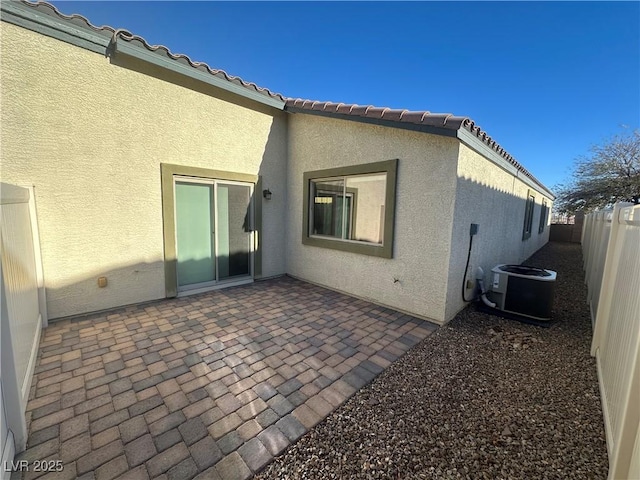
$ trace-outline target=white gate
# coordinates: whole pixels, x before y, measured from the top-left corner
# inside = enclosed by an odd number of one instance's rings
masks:
[[[2,421],[0,442],[3,466],[12,461],[14,454],[25,449],[27,435],[24,415],[38,350],[41,330],[47,323],[46,308],[33,189],[0,183],[0,320],[1,328],[0,341],[1,345],[0,364],[0,417]],[[9,473],[0,468],[2,479]]]

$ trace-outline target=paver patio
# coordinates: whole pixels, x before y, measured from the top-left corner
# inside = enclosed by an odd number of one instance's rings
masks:
[[[98,480],[117,478],[190,478],[245,479],[252,476],[409,349],[436,329],[435,325],[383,307],[287,277],[178,299],[166,300],[53,323],[43,333],[27,414],[29,429],[28,448],[16,460],[62,460],[63,472],[22,472],[23,478],[94,478]]]

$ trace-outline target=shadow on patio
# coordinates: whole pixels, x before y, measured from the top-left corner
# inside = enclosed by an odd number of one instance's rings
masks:
[[[63,471],[47,473],[45,478],[155,478],[166,474],[168,478],[191,478],[202,472],[204,478],[247,478],[258,471],[413,346],[437,329],[434,325],[374,304],[285,277],[185,298],[168,300],[57,322],[44,331],[27,412],[29,427],[28,448],[16,460],[62,460]],[[44,472],[22,472],[23,478],[35,478]]]

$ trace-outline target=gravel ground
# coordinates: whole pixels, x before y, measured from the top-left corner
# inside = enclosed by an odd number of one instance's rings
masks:
[[[583,279],[581,250],[578,244],[550,243],[525,263],[556,270],[558,274],[554,307],[555,324],[549,328],[536,327],[478,312],[472,307],[465,309],[451,322],[424,340],[328,417],[258,475],[260,479],[444,478],[487,479],[604,479],[607,475],[608,462],[595,361],[590,355],[591,326]]]

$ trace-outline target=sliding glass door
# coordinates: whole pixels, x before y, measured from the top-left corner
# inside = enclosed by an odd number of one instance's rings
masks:
[[[253,234],[252,201],[253,185],[237,182],[175,177],[175,199],[178,291],[182,291],[209,287],[227,281],[252,277]]]
[[[247,185],[223,183],[216,183],[216,195],[218,216],[217,221],[218,233],[217,237],[218,253],[218,279],[222,280],[234,277],[250,275],[250,269],[252,234],[250,209],[251,199],[251,188]]]

